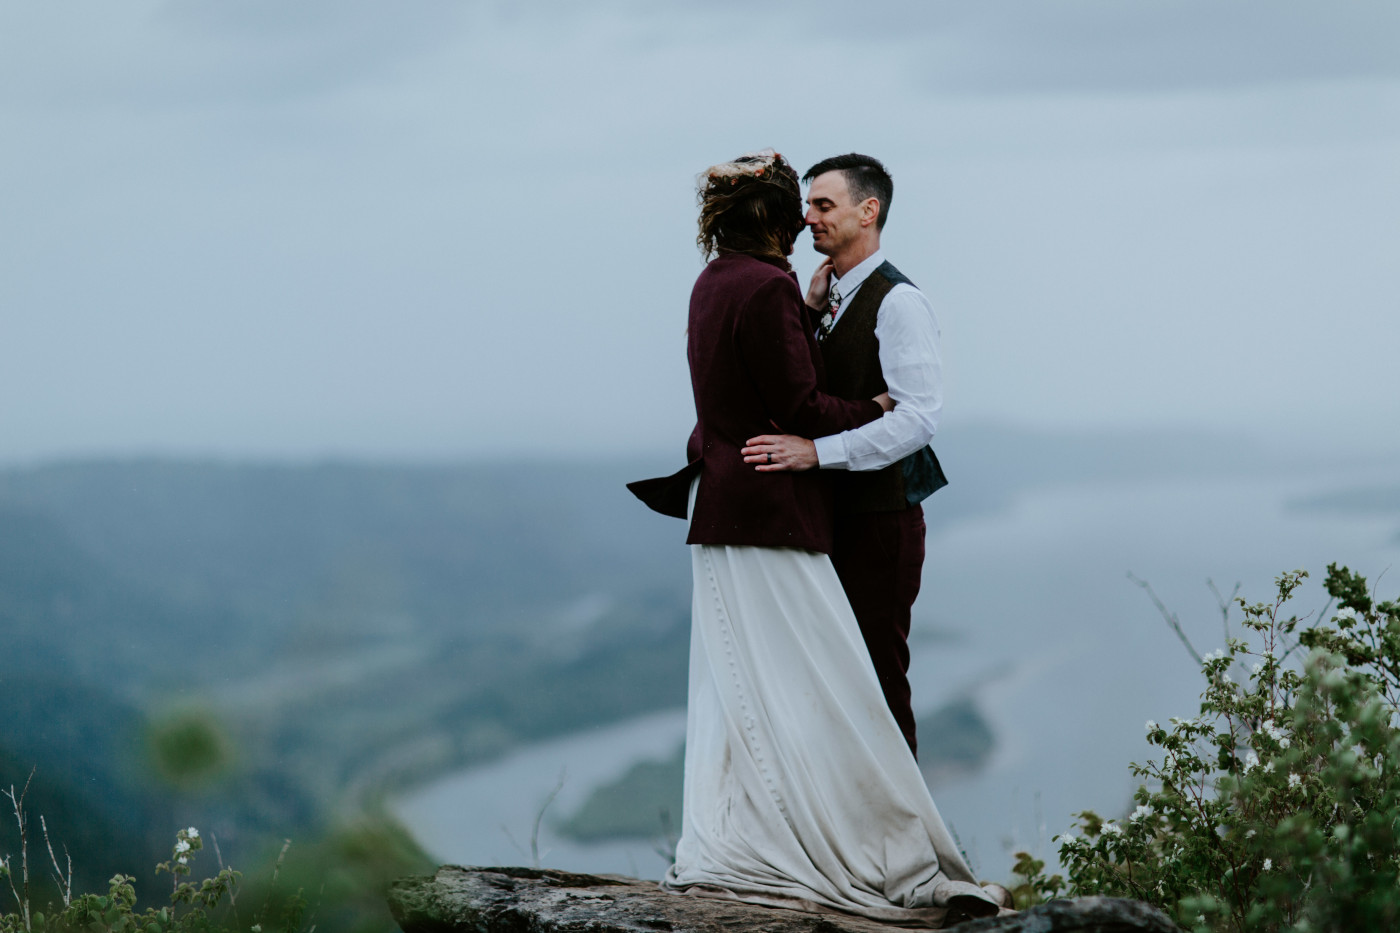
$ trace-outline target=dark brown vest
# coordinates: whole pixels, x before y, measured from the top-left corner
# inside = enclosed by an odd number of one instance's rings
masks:
[[[827,391],[836,396],[849,399],[871,398],[888,390],[879,362],[879,342],[874,333],[878,312],[885,297],[896,284],[912,282],[886,260],[867,277],[840,316],[840,320],[819,347],[827,377]],[[890,466],[876,471],[831,471],[838,513],[897,511],[916,505],[947,482],[931,448],[925,448]]]

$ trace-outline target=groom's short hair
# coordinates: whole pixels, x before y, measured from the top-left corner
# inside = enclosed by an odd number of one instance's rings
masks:
[[[856,153],[850,153],[825,159],[810,167],[801,180],[807,184],[817,177],[831,171],[841,171],[853,199],[857,203],[873,197],[879,201],[879,213],[877,219],[877,229],[882,230],[886,222],[893,191],[892,178],[881,162],[873,157]]]

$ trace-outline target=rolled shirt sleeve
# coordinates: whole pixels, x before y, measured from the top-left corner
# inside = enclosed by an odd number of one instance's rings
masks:
[[[943,402],[943,377],[939,350],[940,330],[933,307],[921,291],[903,282],[889,291],[878,310],[875,333],[879,346],[879,359],[883,376],[896,408],[876,420],[855,429],[814,439],[820,468],[868,471],[887,467],[927,445],[937,430]]]

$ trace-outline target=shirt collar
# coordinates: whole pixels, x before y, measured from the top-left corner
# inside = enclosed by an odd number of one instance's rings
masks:
[[[885,262],[882,249],[877,249],[873,254],[851,269],[841,278],[832,280],[832,286],[836,288],[841,296],[843,308],[854,293],[871,273]]]

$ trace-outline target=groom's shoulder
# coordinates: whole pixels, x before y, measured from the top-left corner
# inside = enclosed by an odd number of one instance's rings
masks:
[[[889,261],[885,260],[880,266],[876,268],[875,273],[888,281],[892,287],[903,284],[918,289],[917,285]]]

